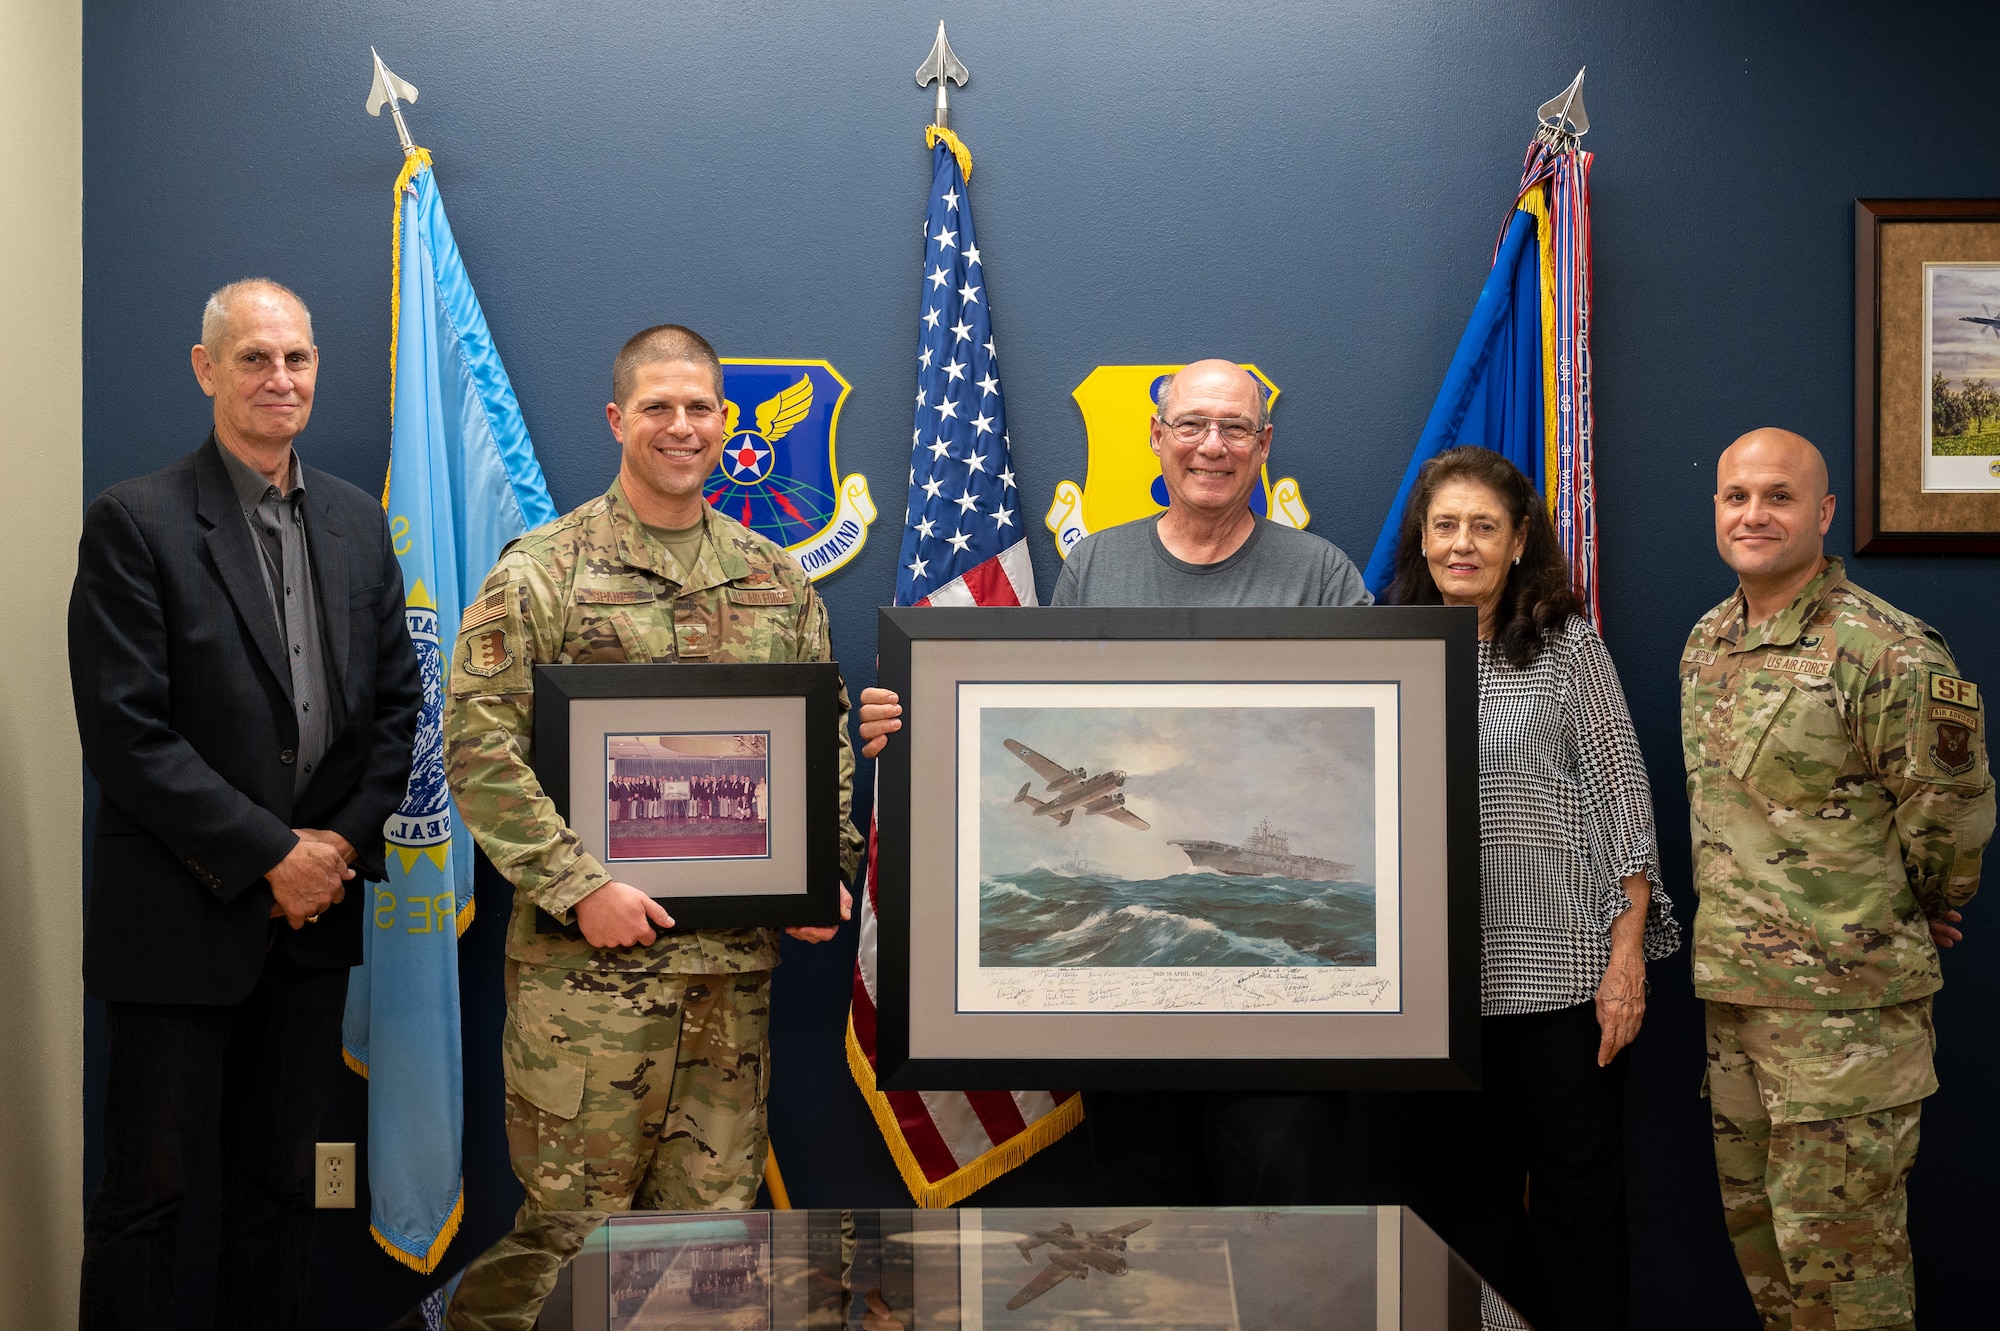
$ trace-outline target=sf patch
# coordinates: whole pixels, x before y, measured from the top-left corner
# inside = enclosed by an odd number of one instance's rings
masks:
[[[468,673],[485,678],[491,678],[506,669],[514,661],[507,642],[507,632],[504,627],[466,635],[460,646],[460,663]]]
[[[1931,769],[1928,775],[1951,782],[1977,774],[1982,759],[1981,717],[1977,684],[1942,672],[1929,674],[1922,710],[1922,724],[1916,752],[1922,757],[1919,766]]]
[[[1944,674],[1932,674],[1930,678],[1929,692],[1932,699],[1950,706],[1976,711],[1979,706],[1977,685],[1970,681]]]

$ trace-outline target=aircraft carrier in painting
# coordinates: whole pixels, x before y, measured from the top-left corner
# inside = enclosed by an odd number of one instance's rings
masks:
[[[1276,877],[1308,882],[1345,880],[1355,866],[1327,859],[1291,853],[1287,836],[1271,827],[1268,820],[1262,820],[1241,846],[1209,840],[1170,840],[1170,844],[1182,850],[1197,869],[1235,876]]]

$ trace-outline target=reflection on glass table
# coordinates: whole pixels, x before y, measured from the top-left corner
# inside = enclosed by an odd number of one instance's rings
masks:
[[[905,1331],[1078,1331],[1082,1328],[1171,1328],[1175,1331],[1267,1331],[1326,1328],[1336,1331],[1507,1331],[1524,1325],[1430,1229],[1404,1208],[1156,1209],[1080,1208],[799,1211],[690,1214],[632,1213],[615,1217],[594,1234],[543,1310],[539,1331]]]

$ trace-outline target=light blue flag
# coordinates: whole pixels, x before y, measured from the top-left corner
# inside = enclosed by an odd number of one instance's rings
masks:
[[[456,940],[472,916],[473,844],[457,822],[444,775],[441,708],[461,612],[509,540],[556,516],[514,395],[453,239],[426,152],[418,148],[398,179],[391,455],[384,503],[406,590],[406,620],[420,663],[425,695],[406,798],[385,826],[388,882],[375,885],[364,918],[364,963],[351,977],[343,1034],[347,1062],[369,1080],[368,1149],[372,1233],[391,1256],[421,1272],[434,1271],[462,1218],[462,1081]]]
[[[1539,487],[1543,487],[1544,374],[1540,263],[1535,215],[1519,209],[1513,215],[1494,262],[1385,520],[1363,576],[1368,588],[1379,600],[1394,579],[1394,563],[1406,505],[1423,464],[1446,449],[1475,444],[1503,453]]]

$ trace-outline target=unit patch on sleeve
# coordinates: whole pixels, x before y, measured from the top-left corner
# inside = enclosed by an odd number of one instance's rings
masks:
[[[1973,682],[1941,673],[1931,673],[1928,683],[1928,699],[1922,704],[1921,719],[1912,748],[1916,775],[1954,783],[1977,774],[1983,754],[1982,726],[1977,687]]]
[[[1974,761],[1974,753],[1972,743],[1973,729],[1956,722],[1936,722],[1935,729],[1936,740],[1929,749],[1932,760],[1940,770],[1952,776],[1958,776],[1970,769]]]
[[[508,649],[506,629],[499,628],[465,636],[461,643],[461,663],[468,673],[488,678],[497,675],[512,663],[512,655]]]

